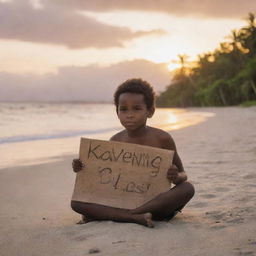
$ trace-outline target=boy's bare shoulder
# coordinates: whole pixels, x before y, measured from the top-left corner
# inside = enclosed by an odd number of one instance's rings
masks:
[[[155,136],[160,143],[162,148],[173,150],[177,150],[176,149],[175,143],[171,135],[167,132],[161,129],[153,127],[148,127],[150,128],[150,132],[152,136]]]
[[[153,127],[148,127],[148,130],[149,128],[151,134],[156,136],[161,139],[170,139],[172,138],[170,134],[167,132],[161,129]]]
[[[110,138],[110,141],[123,141],[124,133],[125,135],[125,130],[122,131],[117,133]]]

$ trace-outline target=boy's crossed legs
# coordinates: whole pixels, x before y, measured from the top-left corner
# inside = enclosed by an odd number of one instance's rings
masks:
[[[188,182],[184,182],[178,185],[177,185],[168,191],[160,194],[151,200],[139,207],[134,209],[125,209],[112,207],[93,203],[88,203],[76,201],[71,201],[71,206],[73,210],[81,214],[86,216],[89,220],[110,220],[120,222],[126,222],[135,223],[143,225],[150,227],[154,226],[152,219],[157,220],[162,220],[173,214],[174,212],[183,208],[189,201],[193,197],[194,193],[194,188],[192,184]]]

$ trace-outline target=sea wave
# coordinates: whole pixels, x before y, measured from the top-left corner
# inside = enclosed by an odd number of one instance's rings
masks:
[[[91,130],[87,130],[69,131],[56,134],[47,134],[27,135],[14,136],[6,137],[0,137],[0,144],[11,143],[15,143],[28,141],[45,140],[55,139],[62,138],[74,137],[86,135],[101,134],[118,130],[121,128],[119,127],[108,127],[110,128],[97,129]]]

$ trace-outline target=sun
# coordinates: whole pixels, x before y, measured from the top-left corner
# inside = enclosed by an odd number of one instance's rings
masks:
[[[167,64],[167,69],[170,71],[172,71],[180,67],[180,65],[179,64],[172,61],[168,63]]]

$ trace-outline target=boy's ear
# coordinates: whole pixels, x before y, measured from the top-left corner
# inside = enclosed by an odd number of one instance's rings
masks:
[[[149,109],[147,117],[150,118],[152,117],[155,111],[155,108],[153,107]]]

